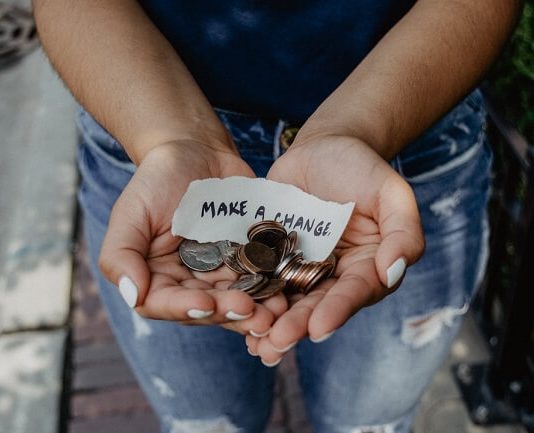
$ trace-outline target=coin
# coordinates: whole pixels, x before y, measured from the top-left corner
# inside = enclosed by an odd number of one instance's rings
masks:
[[[296,248],[298,240],[298,236],[296,231],[291,231],[287,236],[287,238],[289,242],[289,252],[294,251]]]
[[[281,241],[285,239],[286,235],[285,231],[283,232],[276,230],[267,229],[255,234],[250,240],[252,241],[259,242],[271,248],[276,248]]]
[[[232,246],[224,250],[223,255],[223,260],[226,266],[230,268],[233,271],[239,274],[247,274],[248,271],[242,267],[237,257],[237,251],[239,247]]]
[[[179,246],[179,255],[183,263],[192,270],[204,272],[215,270],[223,263],[223,259],[219,249],[215,243],[207,242],[209,243],[200,243],[194,240],[190,240],[184,239]]]
[[[281,223],[271,220],[257,222],[248,228],[247,235],[250,242],[243,245],[227,240],[210,243],[199,243],[195,241],[185,240],[179,245],[179,254],[183,263],[191,269],[201,271],[209,271],[217,268],[223,262],[229,268],[242,276],[237,281],[231,284],[229,288],[243,291],[257,300],[265,299],[283,291],[288,295],[298,293],[306,294],[313,289],[320,281],[333,275],[336,265],[336,257],[332,254],[322,262],[308,261],[304,259],[303,252],[297,249],[298,236],[296,231],[287,232]]]
[[[289,253],[277,266],[274,271],[273,276],[276,278],[281,278],[281,274],[285,273],[286,270],[295,262],[303,258],[303,254],[301,250],[296,250]]]
[[[219,250],[220,250],[222,255],[224,256],[225,252],[230,248],[234,248],[239,246],[240,244],[236,242],[234,242],[227,240],[223,240],[215,243],[215,244]]]
[[[267,279],[264,275],[260,274],[247,274],[242,276],[230,285],[228,290],[235,289],[247,292],[254,289],[255,287],[259,286],[267,281]]]
[[[262,289],[256,293],[251,295],[254,300],[261,300],[269,298],[283,291],[286,286],[286,282],[284,280],[276,279],[270,279],[266,285]]]
[[[261,243],[252,241],[239,248],[237,252],[237,257],[242,267],[253,273],[263,272],[264,273],[268,273],[273,272],[278,262],[276,253],[270,248],[268,246]]]

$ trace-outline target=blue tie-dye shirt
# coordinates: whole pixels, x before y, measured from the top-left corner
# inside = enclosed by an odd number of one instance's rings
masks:
[[[230,110],[277,118],[281,117],[298,123],[304,121],[327,96],[338,86],[379,40],[414,4],[415,0],[157,0],[143,0],[141,3],[153,21],[175,48],[213,105]]]

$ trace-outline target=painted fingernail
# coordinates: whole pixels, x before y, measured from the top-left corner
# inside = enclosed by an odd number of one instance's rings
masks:
[[[265,332],[261,333],[258,333],[252,330],[249,330],[250,336],[251,334],[254,338],[255,337],[259,338],[267,336],[270,332],[271,328],[268,328]]]
[[[320,337],[315,339],[311,337],[310,336],[310,340],[314,343],[320,343],[327,340],[328,339],[334,334],[334,331],[327,333]]]
[[[251,349],[247,347],[247,351],[250,355],[254,357],[258,356],[258,355],[250,350]]]
[[[191,309],[187,311],[187,314],[190,318],[195,319],[202,319],[206,318],[210,316],[214,313],[214,310],[205,310],[195,309]]]
[[[123,276],[119,278],[119,283],[118,285],[119,291],[126,303],[130,308],[134,308],[136,306],[138,295],[139,290],[135,283],[127,276]]]
[[[265,362],[262,358],[261,362],[267,367],[273,367],[277,365],[281,362],[282,358],[279,358],[279,359],[271,363]]]
[[[236,313],[231,310],[227,312],[225,316],[230,320],[238,321],[240,320],[244,320],[250,318],[253,314],[253,312],[250,313],[246,315],[243,315]]]
[[[274,347],[272,347],[274,351],[279,353],[283,353],[287,352],[297,344],[297,342],[295,341],[284,348],[282,349],[277,348],[273,346]]]
[[[387,287],[390,288],[394,286],[398,283],[400,279],[403,275],[406,269],[406,260],[401,257],[394,262],[387,270]]]

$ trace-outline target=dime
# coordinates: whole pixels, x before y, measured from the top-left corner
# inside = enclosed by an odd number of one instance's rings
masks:
[[[246,274],[248,275],[243,275],[237,280],[229,286],[228,290],[235,289],[240,290],[246,292],[252,290],[256,287],[262,285],[262,283],[266,283],[267,279],[264,275],[260,274]]]
[[[262,289],[256,293],[250,296],[255,300],[261,300],[266,299],[275,295],[283,291],[286,286],[286,282],[284,280],[276,279],[270,279],[266,285]]]
[[[237,247],[241,244],[227,240],[222,240],[215,243],[217,247],[222,252],[220,253],[224,256],[225,253],[228,249]]]
[[[184,239],[181,243],[178,250],[180,258],[185,265],[192,270],[204,272],[211,271],[218,268],[223,263],[223,259],[221,254],[215,243],[207,242],[209,243],[200,243],[196,241]]]
[[[222,256],[224,261],[225,265],[233,271],[239,274],[246,274],[249,272],[242,267],[237,257],[237,251],[239,247],[232,247],[225,249]]]

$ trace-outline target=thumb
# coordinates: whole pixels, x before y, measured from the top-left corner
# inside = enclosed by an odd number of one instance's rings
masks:
[[[425,246],[424,236],[414,194],[411,188],[399,175],[391,177],[389,181],[384,184],[379,193],[377,219],[382,240],[376,254],[375,263],[381,282],[389,289],[396,288],[403,278],[407,266],[416,262],[422,256]]]
[[[149,250],[150,244],[150,229],[146,211],[140,200],[128,200],[126,189],[114,205],[110,218],[108,229],[105,236],[99,258],[99,267],[105,277],[119,288],[121,294],[127,304],[132,308],[143,303],[150,285],[150,271],[145,258]]]

